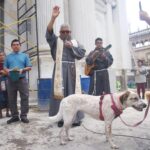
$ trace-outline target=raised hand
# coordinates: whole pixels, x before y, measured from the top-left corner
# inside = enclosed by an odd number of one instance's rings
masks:
[[[140,19],[146,21],[148,17],[149,17],[147,12],[143,11],[140,11],[139,13]]]
[[[58,6],[54,6],[52,13],[52,17],[57,18],[58,14],[59,16],[60,11],[60,7]]]
[[[140,20],[144,21],[150,25],[150,17],[146,11],[140,11],[139,14]]]
[[[49,32],[51,32],[53,28],[53,23],[54,25],[55,20],[59,14],[60,12],[60,7],[58,6],[54,6],[52,12],[51,19],[49,23],[47,28]]]

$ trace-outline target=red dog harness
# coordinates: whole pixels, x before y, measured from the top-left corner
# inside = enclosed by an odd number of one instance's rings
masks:
[[[121,112],[122,114],[122,109],[120,109],[117,107],[112,94],[110,94],[111,99],[112,103],[111,107],[114,112],[115,116],[115,118],[119,116],[120,116]],[[100,96],[100,103],[99,101],[100,109],[100,117],[99,115],[100,120],[103,120],[104,122],[104,117],[102,112],[102,108],[103,100],[105,95],[101,95],[103,96]]]

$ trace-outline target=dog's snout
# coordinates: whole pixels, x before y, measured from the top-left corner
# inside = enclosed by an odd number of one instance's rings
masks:
[[[146,107],[148,106],[144,103],[142,104],[144,109]]]

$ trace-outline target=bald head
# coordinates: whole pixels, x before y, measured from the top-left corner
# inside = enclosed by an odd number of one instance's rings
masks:
[[[60,28],[60,38],[63,40],[70,40],[71,38],[71,30],[69,25],[67,24],[62,24]]]
[[[62,24],[60,27],[60,32],[65,29],[66,30],[71,31],[70,26],[69,24]]]

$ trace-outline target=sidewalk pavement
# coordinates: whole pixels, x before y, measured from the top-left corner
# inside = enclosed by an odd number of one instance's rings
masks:
[[[6,122],[8,118],[0,119],[0,150],[67,150],[111,150],[109,143],[105,142],[104,127],[104,122],[93,119],[86,115],[81,126],[80,127],[72,128],[70,131],[71,135],[74,136],[74,141],[70,141],[67,145],[63,146],[59,145],[59,135],[60,127],[59,129],[56,124],[52,125],[51,126],[48,117],[48,111],[42,112],[38,111],[37,108],[31,108],[29,114],[30,123],[26,124],[19,122],[13,124],[7,125]],[[119,146],[121,150],[150,150],[150,112],[145,121],[140,126],[136,127],[127,127],[121,122],[119,118],[115,119],[113,123],[113,127],[112,131],[115,144]],[[121,116],[127,123],[134,124],[143,119],[144,112],[139,112],[131,108],[127,108]]]

